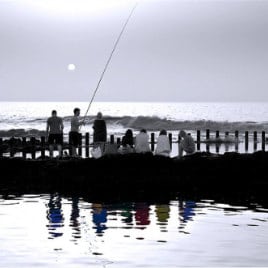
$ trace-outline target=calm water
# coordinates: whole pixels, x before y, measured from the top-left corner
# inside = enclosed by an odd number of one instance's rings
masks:
[[[159,203],[136,202],[122,203],[93,203],[77,197],[66,198],[57,194],[46,195],[0,196],[0,267],[74,267],[169,267],[192,266],[214,267],[225,266],[266,266],[268,262],[268,209],[256,203],[245,206],[217,203],[212,200],[175,200]]]

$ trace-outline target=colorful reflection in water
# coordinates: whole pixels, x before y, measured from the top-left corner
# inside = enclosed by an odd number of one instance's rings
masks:
[[[262,206],[253,203],[249,206],[234,206],[226,204],[217,203],[212,200],[184,200],[178,199],[167,202],[136,202],[114,203],[89,202],[79,197],[65,197],[56,193],[49,195],[39,195],[5,196],[0,198],[0,214],[1,218],[0,227],[0,267],[30,267],[39,266],[52,267],[56,264],[60,267],[138,267],[219,266],[263,266],[268,263],[267,251],[268,241],[268,210]]]

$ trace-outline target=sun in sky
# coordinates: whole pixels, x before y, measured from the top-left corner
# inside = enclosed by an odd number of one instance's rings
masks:
[[[68,64],[67,69],[70,71],[75,71],[76,67],[75,65],[71,63],[72,64]]]

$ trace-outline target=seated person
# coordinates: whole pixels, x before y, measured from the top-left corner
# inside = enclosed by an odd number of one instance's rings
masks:
[[[135,141],[135,149],[136,153],[142,153],[151,152],[149,144],[149,135],[148,135],[146,130],[145,129],[141,129],[139,134],[136,136]]]
[[[131,129],[128,129],[122,139],[122,144],[129,145],[132,149],[134,145],[134,142],[133,133]]]
[[[161,129],[159,136],[157,140],[156,150],[155,151],[155,155],[160,155],[169,157],[168,156],[170,155],[171,149],[169,140],[167,136],[167,131],[163,129],[162,131]]]
[[[187,155],[195,152],[195,144],[194,140],[189,132],[187,135],[186,132],[183,130],[181,130],[179,134],[179,136],[182,140],[180,141],[179,148],[179,157],[182,157],[183,155],[183,151],[186,152]]]
[[[122,139],[122,145],[118,150],[118,151],[120,154],[124,154],[133,153],[134,151],[133,145],[134,145],[133,133],[131,129],[128,129]]]

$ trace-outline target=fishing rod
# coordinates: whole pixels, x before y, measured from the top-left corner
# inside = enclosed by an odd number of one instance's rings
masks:
[[[105,73],[107,69],[115,51],[120,40],[132,15],[138,4],[138,2],[136,2],[136,3],[132,9],[125,23],[124,24],[122,29],[115,43],[107,61],[104,68],[102,73],[101,74],[100,79],[99,79],[96,87],[93,94],[88,106],[82,122],[84,123],[85,120],[88,112],[94,99],[97,92],[99,88]]]

